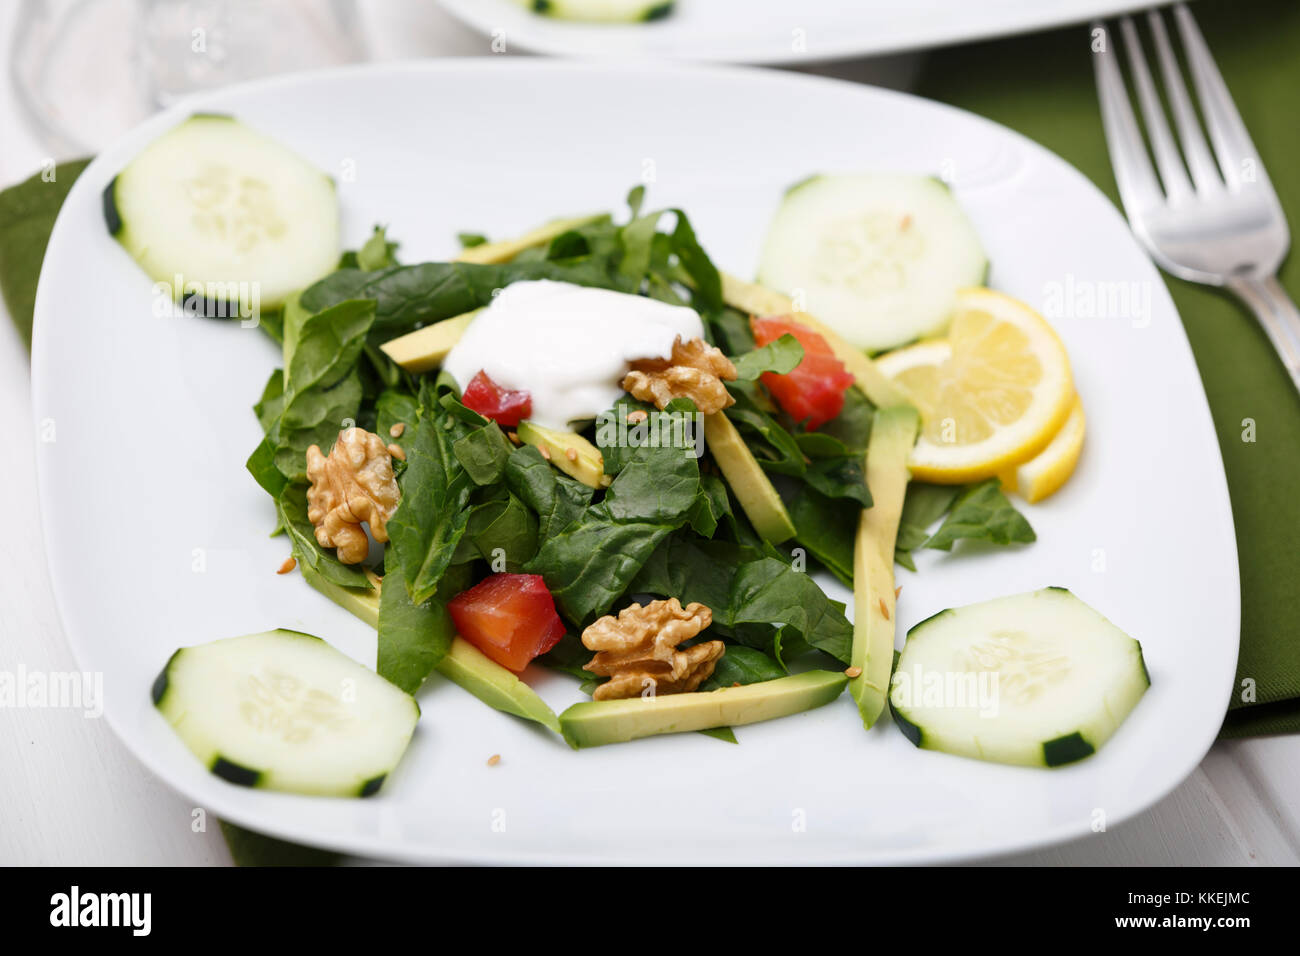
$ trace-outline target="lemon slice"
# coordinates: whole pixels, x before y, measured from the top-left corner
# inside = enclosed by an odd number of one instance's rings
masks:
[[[1035,457],[1003,474],[1001,481],[1007,491],[1015,491],[1030,503],[1041,501],[1059,489],[1074,471],[1082,450],[1086,427],[1086,420],[1081,400],[1076,395],[1066,422],[1045,448]]]
[[[960,484],[998,476],[1040,454],[1070,415],[1075,393],[1066,350],[1051,326],[1030,307],[1004,294],[980,288],[960,290],[947,338],[912,345],[879,358],[876,366],[908,395],[921,413],[922,429],[910,461],[913,477],[928,482]]]

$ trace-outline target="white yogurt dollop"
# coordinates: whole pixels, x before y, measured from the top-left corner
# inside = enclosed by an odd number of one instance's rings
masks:
[[[489,307],[477,315],[446,358],[443,367],[463,390],[480,370],[502,388],[529,391],[533,405],[529,419],[551,429],[567,429],[571,421],[593,418],[610,408],[624,392],[620,384],[632,360],[655,357],[668,358],[678,335],[685,341],[703,336],[703,322],[692,308],[671,305],[642,296],[548,280],[515,282],[501,291]]]

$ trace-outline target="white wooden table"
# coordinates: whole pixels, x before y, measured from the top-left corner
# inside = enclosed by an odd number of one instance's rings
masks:
[[[120,744],[103,721],[84,718],[77,710],[0,710],[0,864],[129,865],[229,864],[230,857],[214,819],[196,833],[192,805],[158,781]],[[1300,735],[1217,744],[1190,778],[1160,804],[1133,821],[1068,845],[998,861],[1016,864],[1077,865],[1235,865],[1300,863]],[[0,670],[75,671],[51,592],[36,501],[35,460],[27,353],[10,323],[0,317],[0,410],[7,425],[0,466],[0,500],[8,505],[0,556]],[[374,58],[488,54],[487,40],[458,26],[431,5],[362,0]],[[0,187],[31,175],[46,158],[44,148],[24,122],[7,81],[0,90]],[[906,88],[916,71],[917,57],[896,58],[818,68],[818,73]],[[18,4],[0,4],[0,78],[8,75],[7,57]]]

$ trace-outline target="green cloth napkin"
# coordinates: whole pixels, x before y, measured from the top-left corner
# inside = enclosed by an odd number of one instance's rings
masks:
[[[1230,738],[1300,731],[1300,523],[1300,399],[1255,318],[1229,294],[1165,277],[1183,321],[1203,380],[1217,432],[1229,486],[1238,543],[1242,613],[1237,686],[1220,737]],[[1018,130],[1070,161],[1118,204],[1118,196],[1101,125],[1091,59],[1089,27],[1080,25],[1048,33],[1014,38],[936,52],[926,59],[917,92],[962,107]],[[1300,126],[1294,118],[1295,101],[1300,92],[1300,5],[1291,0],[1258,0],[1252,3],[1200,0],[1192,8],[1294,229],[1300,229]],[[1300,289],[1300,265],[1293,254],[1279,277],[1294,297]],[[1186,516],[1186,547],[1196,547],[1196,515]],[[1254,419],[1256,442],[1243,442],[1243,419]],[[1253,682],[1254,702],[1242,699],[1243,681]],[[1215,595],[1199,595],[1194,599],[1212,601]]]

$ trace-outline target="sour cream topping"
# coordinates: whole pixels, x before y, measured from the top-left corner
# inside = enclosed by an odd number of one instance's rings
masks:
[[[443,367],[463,390],[480,370],[502,388],[529,391],[532,402],[531,420],[550,429],[567,429],[570,422],[593,418],[610,408],[623,393],[621,382],[634,359],[669,358],[676,337],[685,341],[703,336],[703,322],[695,310],[636,295],[548,280],[514,282],[501,291],[487,308],[478,314],[446,357]]]

